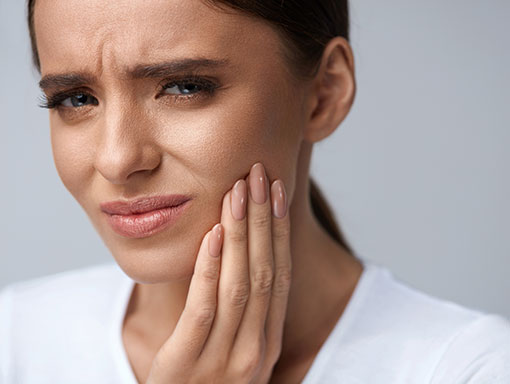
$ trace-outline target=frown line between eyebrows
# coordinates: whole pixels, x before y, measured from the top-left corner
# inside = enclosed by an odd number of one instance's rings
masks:
[[[151,78],[160,78],[169,77],[184,72],[192,72],[201,69],[217,69],[231,65],[227,59],[188,58],[186,58],[172,61],[150,64],[141,64],[124,71],[128,78],[134,79]],[[82,72],[70,72],[72,73],[54,74],[50,74],[43,76],[38,85],[42,90],[54,88],[67,88],[84,86],[95,82],[95,77],[90,74]]]

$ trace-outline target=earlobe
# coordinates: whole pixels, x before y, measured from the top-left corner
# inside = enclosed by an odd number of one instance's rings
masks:
[[[354,70],[354,60],[352,50],[349,43],[343,38],[338,36],[329,41],[324,50],[319,69],[315,77],[310,98],[309,120],[305,132],[304,139],[311,143],[318,142],[331,134],[341,123],[345,118],[350,110],[354,100],[356,89]]]

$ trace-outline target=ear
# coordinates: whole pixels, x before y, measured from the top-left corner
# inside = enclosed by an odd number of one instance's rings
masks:
[[[329,41],[324,49],[320,65],[312,85],[308,98],[308,108],[307,113],[308,121],[305,128],[304,139],[311,143],[318,142],[331,134],[346,117],[353,103],[356,91],[353,53],[350,45],[345,38],[338,36]]]

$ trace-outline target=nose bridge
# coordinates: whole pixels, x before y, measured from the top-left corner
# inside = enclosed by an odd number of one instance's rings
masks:
[[[160,154],[147,126],[149,122],[147,117],[137,109],[135,103],[117,98],[105,102],[102,117],[98,123],[98,138],[95,159],[95,168],[109,181],[115,184],[125,183],[132,174],[141,171],[151,171],[160,164]]]

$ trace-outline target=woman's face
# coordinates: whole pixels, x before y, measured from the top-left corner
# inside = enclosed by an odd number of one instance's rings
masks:
[[[128,0],[111,2],[70,0],[60,1],[37,0],[35,10],[35,29],[41,65],[42,85],[49,98],[63,94],[60,107],[50,110],[51,139],[55,164],[63,183],[83,208],[118,263],[127,274],[139,282],[177,281],[191,277],[197,252],[203,236],[220,219],[222,198],[238,178],[245,178],[254,162],[262,161],[271,181],[279,177],[285,183],[290,203],[295,189],[296,170],[302,136],[304,86],[289,76],[279,48],[279,36],[268,24],[237,13],[225,13],[198,0]],[[110,227],[100,206],[104,202],[167,194],[183,194],[193,196],[185,214],[172,226],[149,237],[133,238],[118,234]],[[180,60],[200,58],[225,62],[221,65],[182,70],[170,74],[168,63]],[[178,87],[170,83],[195,76]],[[215,89],[209,93],[203,84],[211,84]],[[69,91],[77,91],[83,95],[69,97]]]

